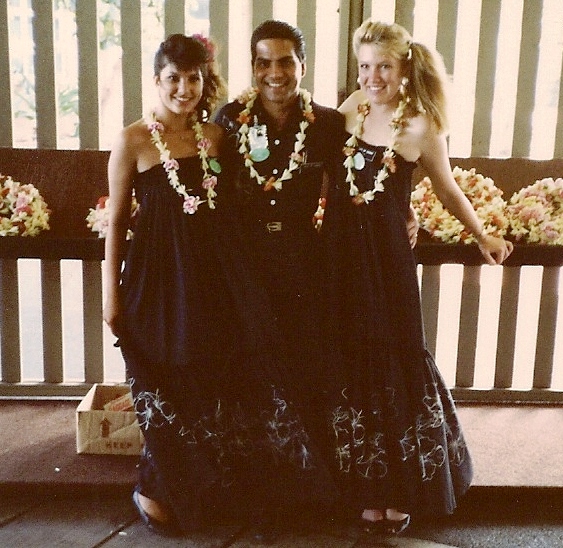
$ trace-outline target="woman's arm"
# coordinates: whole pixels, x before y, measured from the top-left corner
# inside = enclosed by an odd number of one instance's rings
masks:
[[[119,325],[120,313],[119,290],[122,262],[124,257],[127,232],[130,223],[131,209],[132,181],[136,171],[137,155],[132,144],[131,129],[126,127],[118,137],[110,154],[108,169],[109,195],[110,199],[109,220],[105,243],[106,300],[103,312],[103,318],[115,336],[119,337]]]
[[[454,179],[449,160],[445,135],[437,133],[432,127],[428,127],[421,138],[420,143],[420,162],[430,178],[435,192],[443,204],[476,238],[481,252],[489,265],[500,264],[511,254],[513,247],[512,243],[501,238],[485,234],[481,220],[477,216],[471,204]]]

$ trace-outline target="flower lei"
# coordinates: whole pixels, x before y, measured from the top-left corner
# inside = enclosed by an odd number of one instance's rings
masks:
[[[554,179],[551,177],[538,180],[514,193],[510,199],[507,208],[507,214],[510,225],[510,233],[514,236],[516,241],[552,245],[563,245],[563,178]]]
[[[99,238],[106,238],[109,222],[109,214],[111,205],[109,196],[105,195],[100,197],[97,202],[95,208],[89,208],[89,212],[86,218],[87,227],[93,232],[97,232]],[[131,205],[130,227],[128,227],[126,239],[131,240],[134,235],[134,226],[140,207],[136,199],[134,190],[132,194]]]
[[[264,190],[268,191],[274,188],[279,191],[282,189],[283,183],[293,177],[292,173],[300,167],[304,162],[304,157],[301,153],[304,147],[304,143],[306,138],[306,130],[309,125],[314,122],[315,118],[311,104],[312,100],[310,92],[304,89],[299,91],[304,106],[302,112],[304,118],[299,125],[299,131],[296,135],[296,139],[293,152],[290,156],[288,166],[279,178],[271,177],[266,181],[266,178],[258,173],[254,166],[254,162],[251,157],[248,148],[248,141],[249,125],[251,121],[250,112],[258,95],[258,90],[255,88],[251,88],[238,97],[237,101],[245,106],[237,118],[237,122],[241,124],[238,131],[239,137],[239,147],[238,152],[244,157],[245,165],[248,168],[251,178],[255,178],[259,185],[264,185]]]
[[[193,214],[197,211],[199,205],[206,202],[201,200],[199,196],[193,196],[189,194],[184,184],[180,183],[177,172],[179,165],[177,160],[172,157],[165,141],[162,140],[161,134],[164,130],[164,125],[156,119],[156,115],[153,111],[149,116],[147,123],[148,128],[151,135],[151,139],[160,153],[160,159],[165,170],[170,184],[178,194],[184,198],[183,207],[184,213]],[[196,138],[198,153],[200,159],[203,172],[202,186],[207,192],[207,201],[209,209],[215,209],[215,204],[214,199],[217,195],[215,188],[217,184],[217,177],[210,174],[209,170],[219,173],[221,169],[219,163],[215,160],[209,160],[208,151],[211,145],[210,140],[204,137],[201,123],[196,120],[192,126]]]
[[[374,187],[361,193],[355,183],[356,175],[356,170],[364,167],[362,154],[358,151],[359,145],[358,141],[363,133],[364,121],[370,111],[370,102],[366,100],[358,105],[357,122],[350,136],[345,143],[343,150],[345,157],[343,164],[347,171],[346,181],[350,186],[350,194],[355,205],[367,204],[375,198],[375,193],[384,191],[383,181],[388,178],[389,172],[394,173],[396,169],[394,148],[398,136],[405,124],[404,111],[408,103],[408,98],[402,98],[392,116],[390,124],[392,130],[390,142],[383,153],[382,166],[374,178]]]
[[[477,215],[483,221],[483,233],[495,236],[504,236],[509,226],[509,220],[506,214],[506,203],[503,197],[503,191],[495,185],[493,180],[476,172],[475,168],[466,171],[455,165],[452,171],[454,179],[471,204]],[[411,202],[416,212],[421,227],[434,237],[446,243],[461,243],[468,244],[476,241],[475,236],[469,232],[461,222],[446,209],[433,190],[431,181],[429,177],[425,177],[416,184],[411,194]]]
[[[0,174],[0,237],[7,236],[37,236],[41,231],[50,229],[49,220],[51,211],[44,199],[35,186],[29,183],[25,184],[14,180],[9,176]]]

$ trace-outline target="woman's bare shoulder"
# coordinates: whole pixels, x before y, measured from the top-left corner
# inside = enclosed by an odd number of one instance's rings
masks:
[[[342,113],[345,117],[346,123],[346,129],[350,132],[356,123],[356,119],[358,111],[358,106],[367,99],[364,94],[361,90],[357,90],[351,93],[338,108],[338,111]]]

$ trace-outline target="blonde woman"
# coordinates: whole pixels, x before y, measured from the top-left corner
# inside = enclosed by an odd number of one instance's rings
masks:
[[[452,513],[471,482],[473,469],[451,396],[425,345],[415,262],[405,224],[409,209],[412,171],[420,163],[428,173],[442,202],[476,237],[481,253],[488,264],[501,264],[513,250],[511,243],[484,233],[483,226],[452,176],[447,150],[446,79],[441,57],[423,45],[415,42],[403,26],[366,20],[354,33],[353,45],[358,65],[358,89],[338,109],[345,115],[348,137],[344,149],[340,201],[344,204],[346,265],[346,313],[344,325],[346,364],[342,388],[343,399],[334,411],[333,423],[340,480],[348,504],[360,516],[365,527],[383,533],[403,532],[412,518]]]

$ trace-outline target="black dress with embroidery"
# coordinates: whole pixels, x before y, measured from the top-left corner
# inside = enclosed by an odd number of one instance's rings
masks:
[[[333,410],[332,422],[338,473],[346,504],[360,511],[365,508],[394,508],[413,514],[440,514],[454,512],[458,498],[469,488],[472,476],[472,466],[451,396],[425,344],[416,267],[406,228],[411,186],[411,176],[416,165],[396,156],[396,170],[384,183],[385,189],[368,205],[354,206],[348,194],[348,184],[332,196],[343,208],[342,242],[340,248],[345,254],[336,259],[342,264],[345,311],[342,330],[346,360],[338,387],[342,395]],[[360,143],[360,150],[366,161],[365,168],[356,172],[356,183],[360,192],[373,188],[373,180],[379,169],[384,148]]]
[[[279,342],[271,331],[272,320],[267,299],[256,282],[237,242],[237,235],[223,211],[228,211],[220,180],[216,210],[202,204],[194,214],[183,213],[181,198],[170,185],[163,167],[158,164],[136,176],[134,186],[140,209],[126,259],[122,280],[123,330],[120,343],[132,389],[137,416],[146,441],[145,450],[141,458],[139,483],[142,493],[166,505],[182,527],[191,528],[219,509],[265,508],[300,500],[302,488],[321,486],[317,494],[328,491],[329,476],[317,462],[314,451],[298,414],[282,386],[283,374],[278,357]],[[199,157],[179,158],[178,176],[192,194],[205,198],[205,190],[201,189],[202,173]]]

